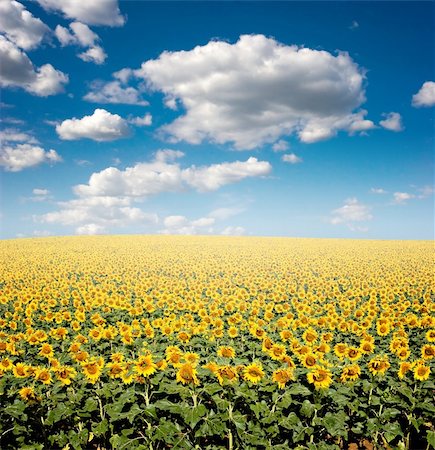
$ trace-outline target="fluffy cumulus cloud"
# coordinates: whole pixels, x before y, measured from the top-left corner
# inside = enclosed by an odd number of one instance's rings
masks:
[[[245,228],[244,228],[240,226],[227,226],[221,233],[222,235],[229,236],[241,236],[245,234],[246,232]]]
[[[215,219],[210,217],[204,217],[194,220],[188,220],[185,216],[177,215],[165,217],[163,221],[164,228],[158,231],[162,234],[179,234],[186,235],[209,234],[214,232],[213,226],[215,222]]]
[[[284,163],[285,162],[292,164],[297,164],[302,162],[303,160],[302,158],[293,153],[289,153],[291,154],[284,154],[281,159]]]
[[[435,105],[435,82],[431,81],[426,81],[422,86],[418,92],[412,97],[412,105],[415,107],[430,107]]]
[[[141,97],[141,91],[131,86],[124,85],[121,81],[117,80],[109,82],[105,82],[97,80],[90,84],[90,90],[83,98],[84,100],[95,103],[106,104],[128,104],[145,106],[149,104],[148,102]]]
[[[378,123],[384,128],[391,131],[398,132],[402,131],[403,129],[402,118],[400,114],[396,112],[391,112],[387,114],[384,114],[385,117],[386,118]]]
[[[273,144],[272,149],[275,152],[280,152],[288,150],[290,147],[289,143],[283,140],[279,140]]]
[[[21,3],[13,0],[2,0],[0,3],[0,32],[4,33],[9,40],[19,47],[25,50],[33,49],[39,46],[45,35],[51,30],[39,18],[35,18]]]
[[[60,138],[64,140],[76,140],[86,138],[99,142],[110,141],[127,137],[130,135],[131,131],[126,121],[117,114],[113,114],[103,109],[96,109],[92,115],[86,116],[80,119],[74,118],[65,120],[56,126],[56,131]]]
[[[139,208],[130,206],[130,200],[125,198],[103,197],[91,197],[89,198],[80,198],[58,203],[59,209],[60,210],[33,217],[36,222],[48,224],[60,224],[66,226],[74,226],[77,234],[94,234],[101,233],[112,227],[123,227],[141,224],[146,225],[158,223],[158,218],[156,214],[146,213]]]
[[[344,205],[332,211],[329,222],[334,225],[343,224],[348,226],[352,231],[366,231],[367,227],[358,224],[370,221],[373,217],[371,213],[371,208],[367,205],[361,203],[355,198],[350,198],[345,201]]]
[[[0,66],[0,85],[3,87],[19,87],[35,95],[44,97],[56,94],[64,91],[64,86],[68,81],[68,76],[62,72],[56,69],[50,64],[46,64],[35,68],[28,56],[13,43],[0,34],[0,59],[2,63]]]
[[[137,126],[150,126],[152,123],[152,116],[150,113],[146,113],[144,116],[140,117],[133,117],[128,120],[128,122]]]
[[[6,171],[17,172],[30,167],[36,166],[42,163],[56,163],[62,160],[55,150],[51,149],[46,151],[41,147],[25,143],[23,144],[18,144],[14,146],[8,145],[3,145],[0,150],[0,164]]]
[[[118,4],[118,0],[93,0],[89,1],[83,0],[37,0],[38,3],[46,10],[60,13],[67,18],[91,25],[122,26],[125,22],[125,18],[121,15]]]
[[[365,77],[364,70],[356,64],[348,54],[343,52],[334,55],[326,51],[284,45],[262,35],[243,35],[235,44],[215,40],[188,51],[164,52],[157,59],[144,62],[139,70],[124,69],[123,75],[125,79],[135,77],[145,81],[148,87],[164,94],[166,103],[176,110],[178,102],[184,107],[185,113],[161,129],[174,141],[183,140],[197,145],[206,139],[216,143],[233,143],[236,149],[251,149],[267,143],[277,142],[283,136],[296,133],[301,141],[309,143],[332,137],[340,130],[352,132],[370,129],[375,126],[364,118],[366,111],[358,109],[365,100],[364,83]]]
[[[179,192],[190,188],[201,192],[214,191],[226,185],[238,182],[246,178],[267,176],[271,171],[271,165],[266,161],[260,161],[252,156],[245,161],[227,162],[198,167],[194,166],[183,168],[174,160],[183,156],[182,152],[170,150],[162,150],[156,153],[156,158],[152,162],[140,163],[122,170],[112,167],[92,174],[88,184],[75,186],[75,193],[80,196],[113,196],[146,197],[163,192]]]
[[[62,46],[72,45],[76,45],[87,48],[87,50],[78,54],[78,57],[83,60],[89,62],[93,62],[97,64],[103,64],[107,56],[102,47],[98,43],[100,40],[99,36],[90,29],[87,25],[80,22],[74,22],[69,25],[69,30],[62,26],[58,25],[55,30],[55,34]]]
[[[39,188],[35,188],[31,191],[33,195],[28,199],[35,202],[42,202],[50,199],[51,198],[50,191],[47,189]]]

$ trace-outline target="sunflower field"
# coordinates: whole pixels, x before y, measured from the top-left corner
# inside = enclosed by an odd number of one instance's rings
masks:
[[[153,449],[352,449],[435,449],[434,400],[435,322],[434,243],[426,241],[374,241],[233,237],[99,236],[10,240],[0,241],[0,449]]]

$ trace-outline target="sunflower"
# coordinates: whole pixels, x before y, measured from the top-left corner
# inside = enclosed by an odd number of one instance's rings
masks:
[[[281,361],[286,354],[286,349],[284,345],[280,344],[274,344],[270,350],[268,352],[269,356],[274,360],[279,361]]]
[[[408,359],[411,354],[410,350],[408,348],[404,347],[403,347],[399,349],[396,354],[400,360],[404,360]]]
[[[152,357],[152,355],[148,355],[144,356],[143,355],[138,358],[138,359],[134,366],[134,370],[137,374],[142,376],[147,377],[154,373],[156,370],[156,366],[153,362]]]
[[[47,385],[52,383],[52,377],[49,370],[45,368],[41,367],[36,369],[35,374],[34,373],[35,380],[42,382],[42,383]]]
[[[361,353],[360,349],[350,346],[352,347],[348,347],[347,352],[347,356],[351,361],[355,361],[359,359],[361,357]]]
[[[341,373],[340,379],[343,383],[347,381],[356,381],[359,377],[361,373],[361,369],[359,365],[350,365],[352,366],[347,366],[343,368],[342,375]]]
[[[112,362],[121,363],[124,359],[124,355],[122,353],[116,352],[117,353],[113,353],[110,355],[110,359]]]
[[[255,363],[251,363],[251,364],[245,367],[243,373],[243,378],[248,381],[249,381],[254,384],[257,384],[264,376],[264,372],[261,366]]]
[[[411,370],[412,370],[413,366],[413,364],[405,361],[401,363],[399,369],[397,373],[399,378],[402,379],[406,376],[404,375]]]
[[[63,385],[67,385],[71,384],[71,380],[76,377],[76,371],[74,368],[65,366],[60,366],[54,370],[56,377]]]
[[[203,366],[203,368],[210,370],[212,373],[216,374],[219,367],[220,366],[213,361],[211,361]]]
[[[365,340],[363,340],[360,345],[360,349],[363,354],[368,354],[373,353],[374,349],[374,345],[372,342]]]
[[[13,373],[16,378],[25,378],[29,376],[29,366],[22,363],[16,363],[13,368]]]
[[[327,369],[321,367],[317,367],[311,371],[307,374],[307,378],[308,382],[314,385],[316,389],[327,388],[331,385],[332,381],[332,376],[331,372]]]
[[[217,377],[220,384],[223,385],[224,381],[228,381],[228,382],[232,383],[236,381],[238,377],[237,369],[230,366],[219,366],[216,371],[215,373]]]
[[[421,381],[427,380],[429,377],[431,371],[430,367],[426,366],[423,364],[417,364],[415,368],[414,369],[414,379]]]
[[[97,360],[93,358],[81,363],[83,371],[84,374],[89,383],[95,384],[98,380],[101,374],[103,364],[101,364],[101,360]]]
[[[305,341],[310,344],[314,343],[317,339],[318,337],[318,333],[311,327],[306,330],[305,331],[302,336]]]
[[[36,394],[33,387],[24,387],[19,390],[19,394],[22,399],[28,402],[38,401],[40,399]]]
[[[286,369],[278,369],[273,372],[272,376],[272,380],[278,384],[279,388],[284,389],[287,382],[294,380],[294,373],[292,369],[288,368]]]
[[[176,376],[176,380],[184,384],[192,384],[196,385],[200,383],[197,376],[197,372],[194,366],[189,363],[186,363],[179,366]]]
[[[386,356],[377,356],[373,358],[367,364],[370,372],[374,375],[384,375],[390,366],[390,364],[388,361],[388,357]]]
[[[111,362],[106,365],[106,367],[108,371],[107,373],[109,377],[113,379],[116,378],[120,378],[122,374],[123,370],[123,364],[119,362]]]
[[[188,352],[183,355],[183,357],[184,361],[189,363],[193,365],[194,366],[196,366],[200,358],[198,354],[193,352]]]
[[[238,330],[235,326],[231,326],[228,330],[228,333],[229,337],[234,338],[238,336]]]
[[[50,344],[46,343],[42,344],[40,351],[38,354],[41,356],[43,356],[49,358],[54,356],[54,352],[53,348]]]
[[[217,352],[218,356],[228,358],[234,358],[235,356],[235,351],[233,347],[229,346],[220,346]]]
[[[428,330],[425,335],[427,341],[430,342],[435,342],[435,329],[431,329],[433,330]]]
[[[13,364],[9,358],[3,358],[0,362],[0,370],[4,371],[3,372],[7,371],[12,370],[13,366]]]
[[[302,365],[307,368],[310,369],[316,366],[316,365],[318,361],[316,355],[315,355],[312,353],[308,353],[302,357],[301,360]]]
[[[344,343],[339,343],[334,346],[334,352],[338,358],[342,359],[346,356],[347,352],[347,345]]]
[[[424,360],[428,360],[434,358],[435,354],[435,345],[431,345],[427,344],[421,348],[421,353],[422,357]]]

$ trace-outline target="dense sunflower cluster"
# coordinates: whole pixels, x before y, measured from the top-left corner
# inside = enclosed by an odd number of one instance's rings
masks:
[[[258,238],[176,237],[97,237],[33,239],[1,242],[2,271],[0,283],[0,378],[23,399],[31,402],[38,401],[37,387],[103,382],[110,379],[123,384],[142,383],[161,371],[181,384],[195,386],[214,378],[222,385],[248,381],[252,386],[271,379],[280,390],[303,379],[317,389],[327,388],[334,383],[352,383],[361,378],[382,377],[394,371],[398,380],[428,380],[433,370],[435,342],[433,250],[430,242],[396,242]]]

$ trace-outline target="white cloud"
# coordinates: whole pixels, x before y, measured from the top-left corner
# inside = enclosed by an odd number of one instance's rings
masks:
[[[175,216],[170,216],[166,217],[163,221],[164,229],[159,230],[159,233],[164,234],[178,234],[185,235],[208,234],[214,232],[212,227],[216,219],[208,217],[204,217],[194,220],[190,221],[184,216],[177,215]]]
[[[50,231],[46,230],[34,230],[33,233],[34,236],[39,237],[44,237],[51,236],[52,234]]]
[[[55,150],[52,149],[47,151],[38,146],[29,144],[19,144],[15,146],[2,146],[0,150],[0,166],[4,167],[6,171],[15,172],[44,163],[54,163],[59,162],[62,160]]]
[[[145,197],[163,192],[176,192],[191,188],[200,192],[213,191],[225,185],[235,183],[250,177],[260,177],[268,175],[271,171],[271,165],[265,161],[258,161],[257,158],[251,157],[244,161],[227,162],[199,167],[193,166],[183,169],[174,160],[181,157],[183,153],[170,150],[164,150],[156,153],[154,161],[146,163],[139,163],[122,171],[114,167],[110,167],[101,171],[92,174],[87,185],[79,185],[74,188],[76,194],[80,196],[114,196]]]
[[[62,26],[58,25],[55,30],[55,34],[62,46],[72,45],[76,45],[87,48],[87,50],[77,55],[81,60],[88,62],[93,62],[97,64],[103,64],[107,56],[107,55],[102,47],[96,44],[100,41],[99,36],[90,29],[87,25],[80,22],[74,22],[69,25],[71,31]]]
[[[435,105],[435,82],[431,81],[426,81],[419,90],[417,94],[413,95],[412,100],[412,105],[415,107],[430,107]]]
[[[405,192],[395,192],[393,195],[394,199],[394,203],[399,204],[405,204],[407,200],[409,200],[415,198],[415,196],[416,195]]]
[[[42,202],[52,198],[48,189],[35,188],[32,191],[33,196],[28,199],[32,201],[35,202]]]
[[[282,155],[282,158],[281,158],[283,162],[287,162],[291,164],[295,164],[300,163],[304,160],[296,155],[297,154],[292,153],[290,154],[286,154]]]
[[[107,55],[102,47],[98,46],[95,46],[90,48],[84,52],[78,54],[78,57],[84,61],[89,62],[93,62],[97,64],[101,64],[104,63],[105,59],[106,59]]]
[[[88,223],[90,224],[83,225],[76,228],[76,234],[81,235],[92,235],[103,234],[105,230],[104,226],[92,223]]]
[[[233,207],[221,207],[223,208],[218,208],[212,211],[207,215],[218,220],[225,220],[229,218],[237,215],[243,212],[244,210],[243,208]]]
[[[345,201],[344,205],[336,209],[331,212],[331,216],[329,222],[334,225],[340,224],[344,224],[348,226],[352,231],[367,231],[367,228],[363,226],[355,225],[355,223],[364,222],[370,221],[373,217],[371,213],[371,209],[369,206],[362,204],[355,198],[350,198]]]
[[[49,194],[50,192],[50,191],[46,189],[36,188],[32,190],[32,192],[33,194],[39,196],[45,196]]]
[[[380,125],[384,128],[391,131],[399,132],[403,130],[402,119],[400,114],[395,112],[391,112],[387,114],[384,114],[385,119],[379,122]]]
[[[353,122],[350,124],[348,129],[350,133],[351,134],[359,132],[365,132],[369,130],[377,128],[373,121],[362,118],[361,119],[357,119]],[[363,114],[367,114],[367,111],[363,110]]]
[[[227,226],[221,233],[222,235],[231,236],[240,236],[245,234],[247,232],[246,231],[243,227],[239,226]]]
[[[128,120],[128,122],[137,126],[150,126],[152,123],[152,116],[150,113],[146,113],[143,117],[134,117]]]
[[[382,188],[371,188],[370,191],[370,193],[377,194],[386,194],[389,192],[387,191]]]
[[[60,138],[64,140],[76,140],[86,138],[100,142],[111,141],[129,136],[131,131],[126,121],[117,114],[113,114],[103,109],[96,109],[92,115],[84,117],[80,119],[75,118],[65,120],[60,124],[56,126],[56,131]]]
[[[123,227],[141,224],[146,225],[159,223],[157,214],[147,213],[136,207],[130,207],[130,199],[117,197],[90,197],[86,198],[75,199],[65,202],[59,202],[59,210],[38,216],[34,216],[34,221],[49,224],[59,224],[67,226],[76,226],[76,232],[79,234],[88,234],[102,231],[109,227]]]
[[[0,66],[0,85],[4,87],[20,87],[35,95],[43,97],[56,94],[64,91],[64,86],[68,81],[68,76],[62,72],[57,70],[50,64],[45,64],[38,68],[35,68],[27,55],[11,42],[4,37],[0,35],[0,59],[2,63]]]
[[[422,187],[417,190],[421,193],[418,195],[418,198],[423,199],[432,196],[434,192],[434,187],[429,185]]]
[[[279,140],[279,141],[273,144],[272,149],[275,152],[279,152],[288,150],[290,147],[289,143],[283,140]]]
[[[29,50],[38,47],[45,35],[50,31],[49,27],[42,22],[39,18],[35,18],[21,3],[13,0],[2,0],[0,3],[0,32],[3,32],[9,40],[22,49]]]
[[[14,128],[6,128],[0,131],[0,142],[26,142],[32,144],[38,143],[37,139],[27,133]]]
[[[67,18],[79,21],[86,24],[92,25],[122,26],[126,22],[120,12],[117,0],[92,0],[88,1],[84,0],[37,0],[40,5],[47,11],[55,11],[61,13]]]
[[[161,129],[174,141],[184,140],[195,145],[207,140],[222,144],[232,142],[237,149],[251,149],[267,143],[272,143],[283,136],[296,133],[301,141],[311,143],[334,136],[338,131],[361,127],[365,112],[355,111],[365,100],[364,84],[365,73],[347,53],[341,52],[335,56],[328,52],[284,45],[262,35],[243,35],[235,44],[219,41],[213,41],[189,51],[163,52],[158,59],[144,62],[134,75],[146,81],[150,88],[164,93],[166,102],[177,100],[184,106],[186,113]]]
[[[147,106],[149,103],[141,98],[141,92],[137,89],[133,87],[123,86],[120,81],[114,81],[105,83],[98,80],[91,84],[91,90],[82,98],[85,100],[91,102],[105,104],[127,104]]]

